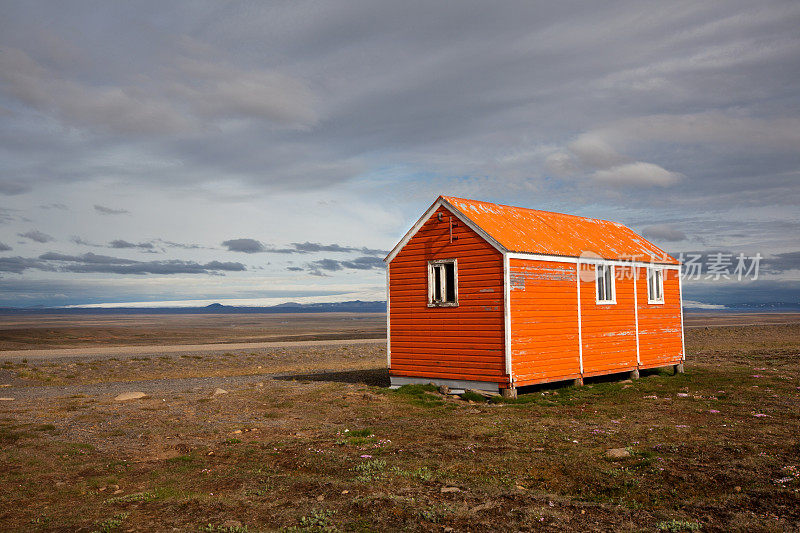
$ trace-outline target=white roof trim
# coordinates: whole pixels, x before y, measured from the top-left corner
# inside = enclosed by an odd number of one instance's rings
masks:
[[[449,202],[439,197],[425,213],[420,218],[405,235],[401,240],[391,251],[384,260],[386,263],[390,263],[402,249],[414,236],[434,213],[440,207],[445,207],[457,218],[500,252],[503,253],[507,251],[503,246],[481,228],[469,219],[454,206]]]
[[[616,260],[612,260],[600,258],[563,256],[540,254],[534,254],[514,252],[509,252],[508,255],[510,259],[521,259],[539,261],[545,261],[569,263],[608,264],[612,265],[625,266],[652,267],[656,266],[663,269],[681,269],[679,264],[638,261]]]

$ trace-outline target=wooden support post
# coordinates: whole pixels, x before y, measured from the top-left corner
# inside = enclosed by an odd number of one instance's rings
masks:
[[[684,365],[682,362],[674,366],[674,374],[683,374],[684,372]]]
[[[637,368],[633,370],[632,370],[629,375],[630,379],[634,380],[635,379],[639,379],[640,377],[639,369]]]
[[[512,386],[512,387],[508,388],[504,388],[500,389],[501,394],[503,398],[512,399],[516,399],[517,397],[517,392],[516,388]]]
[[[574,380],[573,386],[579,387],[584,385],[584,382],[583,377],[579,377]]]

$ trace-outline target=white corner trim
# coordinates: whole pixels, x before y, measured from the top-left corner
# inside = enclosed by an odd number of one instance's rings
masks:
[[[680,265],[677,272],[678,276],[679,292],[679,302],[681,322],[681,332],[682,352],[682,356],[681,360],[685,362],[686,354],[685,348],[684,327],[684,315],[682,299],[682,265]]]
[[[504,282],[504,336],[506,372],[509,377],[510,385],[513,385],[514,379],[512,368],[511,335],[511,313],[510,290],[510,262],[508,254],[504,253],[503,256]]]
[[[480,236],[500,252],[504,254],[507,250],[484,230],[469,219],[453,205],[440,197],[431,206],[413,226],[390,252],[384,260],[386,263],[390,263],[396,256],[414,236],[436,211],[439,207],[443,206],[449,210],[456,218]]]
[[[386,347],[387,353],[387,368],[391,369],[391,339],[390,316],[390,271],[389,273],[390,266],[388,263],[386,266],[386,295],[387,299],[386,306],[386,313],[387,343]]]
[[[580,269],[581,261],[576,261],[576,270],[577,292],[577,308],[578,328],[579,368],[581,376],[583,376],[584,371],[583,364],[582,326],[581,296],[581,288]]]
[[[638,268],[640,267],[633,266],[633,280],[634,302],[635,329],[636,347],[636,354],[637,366],[641,366],[640,349],[639,329],[638,312],[638,291],[637,287],[638,273],[639,275]]]

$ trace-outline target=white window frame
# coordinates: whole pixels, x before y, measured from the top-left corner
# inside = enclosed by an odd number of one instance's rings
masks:
[[[456,307],[459,305],[458,300],[458,263],[457,259],[441,259],[428,261],[428,307]],[[442,266],[446,264],[452,264],[454,273],[454,301],[445,301],[447,293],[447,280],[444,274],[445,270]],[[441,281],[439,299],[435,298],[435,288],[434,273],[435,269],[441,269]]]
[[[663,287],[664,277],[664,272],[662,268],[651,267],[647,267],[647,286],[648,304],[664,304],[664,291]],[[653,281],[658,280],[656,287],[658,294],[655,298],[652,297],[653,293]]]
[[[595,265],[595,288],[596,304],[616,304],[615,272],[615,268],[613,264],[603,263],[599,263]],[[600,286],[598,281],[601,272],[603,273],[604,281],[608,279],[605,275],[606,270],[610,271],[610,293],[611,299],[601,299],[599,292]]]

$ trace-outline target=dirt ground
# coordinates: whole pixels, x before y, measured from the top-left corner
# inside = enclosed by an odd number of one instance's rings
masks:
[[[383,343],[284,346],[244,350],[99,357],[93,355],[4,361],[0,354],[0,530],[5,531],[702,531],[800,531],[800,323],[766,325],[687,328],[687,373],[651,372],[632,382],[621,376],[590,380],[581,388],[559,384],[529,389],[514,402],[443,396],[428,386],[389,391]],[[115,401],[124,392],[143,392],[145,398]],[[194,340],[207,338],[197,329]]]

